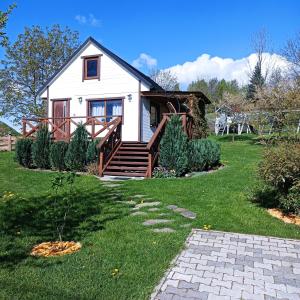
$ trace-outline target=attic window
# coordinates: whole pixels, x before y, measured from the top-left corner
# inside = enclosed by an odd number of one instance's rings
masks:
[[[100,80],[100,56],[98,55],[96,56],[92,56],[82,57],[83,59],[83,80],[97,79]]]

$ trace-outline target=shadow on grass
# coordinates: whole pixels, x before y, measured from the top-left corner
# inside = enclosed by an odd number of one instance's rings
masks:
[[[0,204],[0,265],[5,266],[12,267],[27,258],[33,245],[41,242],[58,240],[58,234],[57,227],[63,223],[65,217],[63,240],[68,241],[79,241],[90,233],[96,231],[105,229],[106,223],[123,217],[128,214],[128,207],[116,200],[123,200],[120,196],[116,199],[111,196],[111,191],[102,189],[97,191],[88,191],[74,192],[72,198],[68,201],[66,201],[67,194],[61,194],[55,197],[47,195],[43,196],[27,198],[14,197],[1,203]]]
[[[265,185],[259,185],[250,193],[249,198],[249,200],[254,203],[264,208],[273,208],[278,207],[279,203],[279,196],[278,192],[275,188]]]

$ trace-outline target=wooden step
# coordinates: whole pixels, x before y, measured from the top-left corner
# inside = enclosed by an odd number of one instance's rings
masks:
[[[138,156],[143,155],[148,155],[148,152],[138,151],[122,151],[118,150],[116,154],[117,155],[140,155]]]
[[[147,170],[147,166],[137,166],[139,167],[135,166],[113,166],[109,165],[106,169],[107,170],[120,170],[125,171],[123,170],[138,171],[145,171]]]
[[[116,176],[120,176],[137,177],[145,177],[146,175],[146,173],[142,172],[141,173],[135,172],[118,172],[104,171],[104,175]]]
[[[145,147],[139,147],[125,146],[122,145],[119,149],[120,150],[137,150],[135,151],[143,150],[147,150],[147,148]]]
[[[110,163],[110,164],[115,165],[142,165],[147,166],[148,164],[148,162],[143,162],[137,161],[139,162],[133,161],[128,161],[112,160]]]
[[[119,160],[117,159],[123,160],[123,161],[128,159],[129,160],[148,160],[148,157],[146,156],[122,156],[124,155],[120,156],[117,153],[116,156],[113,157],[114,160]]]

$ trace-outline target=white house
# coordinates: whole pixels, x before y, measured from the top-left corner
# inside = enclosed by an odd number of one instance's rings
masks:
[[[39,92],[39,97],[47,101],[48,116],[42,120],[37,120],[49,124],[54,139],[59,140],[69,139],[79,123],[84,123],[92,138],[102,137],[100,148],[100,159],[103,147],[102,167],[100,165],[100,174],[107,172],[122,175],[123,171],[134,174],[140,173],[140,176],[149,176],[157,159],[158,148],[154,152],[153,147],[159,148],[157,142],[164,127],[162,123],[166,122],[168,113],[180,113],[185,129],[187,129],[187,114],[189,110],[184,103],[188,96],[192,94],[200,99],[204,104],[210,101],[200,92],[174,92],[166,91],[150,78],[136,69],[106,48],[91,37],[82,44],[68,60],[46,83]],[[23,136],[30,136],[39,128],[33,125],[33,120],[23,119]],[[120,151],[127,158],[128,162],[123,161],[117,169],[110,165],[116,157],[121,161]],[[138,148],[147,162],[141,163],[142,159],[134,147]],[[148,154],[152,155],[153,161],[149,161]],[[133,155],[131,160],[129,155]]]

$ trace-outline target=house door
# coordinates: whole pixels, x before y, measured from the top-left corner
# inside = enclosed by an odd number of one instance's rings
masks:
[[[64,99],[62,100],[53,100],[53,124],[57,126],[57,127],[52,128],[55,130],[54,135],[54,139],[59,140],[67,139],[69,136],[69,125],[66,118],[70,116],[69,105],[69,99]]]

